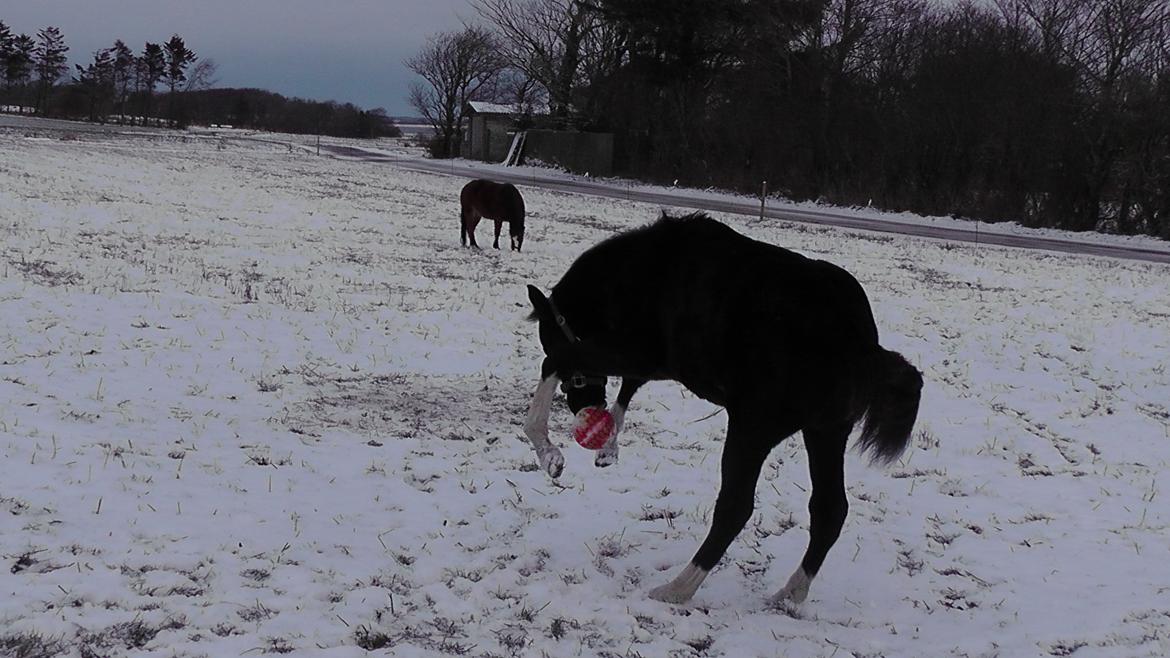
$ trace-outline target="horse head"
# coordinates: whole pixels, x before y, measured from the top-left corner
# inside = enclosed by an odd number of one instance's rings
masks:
[[[529,318],[539,322],[539,335],[546,357],[542,365],[542,380],[554,376],[559,380],[570,409],[575,415],[580,409],[591,406],[604,406],[606,401],[606,377],[595,372],[590,366],[590,348],[573,330],[556,305],[537,288],[529,284],[528,293],[534,310]]]

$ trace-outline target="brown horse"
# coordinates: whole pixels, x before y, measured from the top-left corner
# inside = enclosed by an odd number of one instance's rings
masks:
[[[523,244],[525,208],[523,199],[516,187],[509,183],[497,183],[483,179],[476,179],[466,184],[460,193],[461,211],[461,244],[467,245],[469,237],[471,246],[479,248],[475,238],[474,231],[482,217],[495,221],[495,239],[492,247],[499,249],[499,239],[502,222],[508,221],[512,250],[520,251]]]

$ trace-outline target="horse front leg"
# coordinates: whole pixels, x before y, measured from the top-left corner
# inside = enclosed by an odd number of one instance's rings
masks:
[[[542,377],[533,396],[524,427],[525,434],[535,451],[541,466],[553,479],[558,478],[563,471],[564,463],[563,453],[549,439],[548,420],[556,388],[560,380],[554,372]]]
[[[499,249],[499,239],[503,222],[500,220],[494,220],[495,225],[494,234],[494,241],[493,246],[495,249]]]
[[[469,240],[470,246],[475,248],[479,248],[475,236],[475,230],[481,217],[473,210],[464,213],[462,217],[463,227],[463,232]]]
[[[646,383],[647,380],[627,378],[623,377],[621,386],[618,396],[610,410],[614,425],[613,433],[604,446],[598,450],[595,460],[595,467],[603,468],[617,463],[619,450],[618,436],[624,425],[624,415],[635,392]]]

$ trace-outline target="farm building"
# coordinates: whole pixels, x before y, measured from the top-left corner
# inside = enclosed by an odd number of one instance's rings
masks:
[[[521,106],[473,101],[465,109],[464,132],[461,155],[465,158],[497,163],[516,164],[539,161],[577,173],[586,173],[596,176],[607,176],[612,173],[613,151],[613,134],[552,129],[552,121],[545,110],[525,111]]]

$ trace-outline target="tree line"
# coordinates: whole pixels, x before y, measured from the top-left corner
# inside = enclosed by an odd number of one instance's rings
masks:
[[[569,128],[615,133],[615,170],[644,179],[758,192],[762,181],[788,197],[995,221],[1017,220],[1028,226],[1170,236],[1170,0],[991,0],[935,4],[927,0],[471,0],[483,22],[436,36],[406,64],[423,78],[412,90],[411,103],[438,128],[436,155],[457,154],[465,100],[489,100],[546,108],[554,120]]]
[[[15,33],[0,20],[0,109],[44,116],[135,125],[164,125],[181,128],[191,124],[225,124],[262,130],[355,137],[396,136],[400,133],[381,108],[367,111],[349,104],[291,99],[259,89],[213,89],[217,67],[213,59],[198,57],[178,34],[161,43],[147,42],[138,54],[121,40],[93,54],[92,61],[69,68],[65,38],[57,27],[46,27],[33,36]]]
[[[176,34],[164,43],[146,43],[141,53],[136,54],[122,40],[116,40],[112,46],[96,51],[88,65],[77,64],[71,76],[67,54],[69,49],[60,30],[49,26],[37,32],[36,38],[24,34],[14,34],[4,22],[0,21],[0,103],[39,115],[106,121],[110,117],[122,123],[149,123],[161,109],[170,125],[182,125],[186,122],[179,92],[208,86],[215,72],[213,60],[200,61],[197,55],[187,47],[182,37]],[[161,88],[167,91],[165,108],[156,107],[156,92]]]
[[[401,131],[387,115],[383,107],[365,110],[350,103],[325,102],[286,97],[266,90],[245,88],[218,88],[186,93],[186,103],[192,116],[198,117],[200,123],[208,125],[229,125],[235,127],[298,134],[318,134],[342,137],[368,138],[401,136]]]

